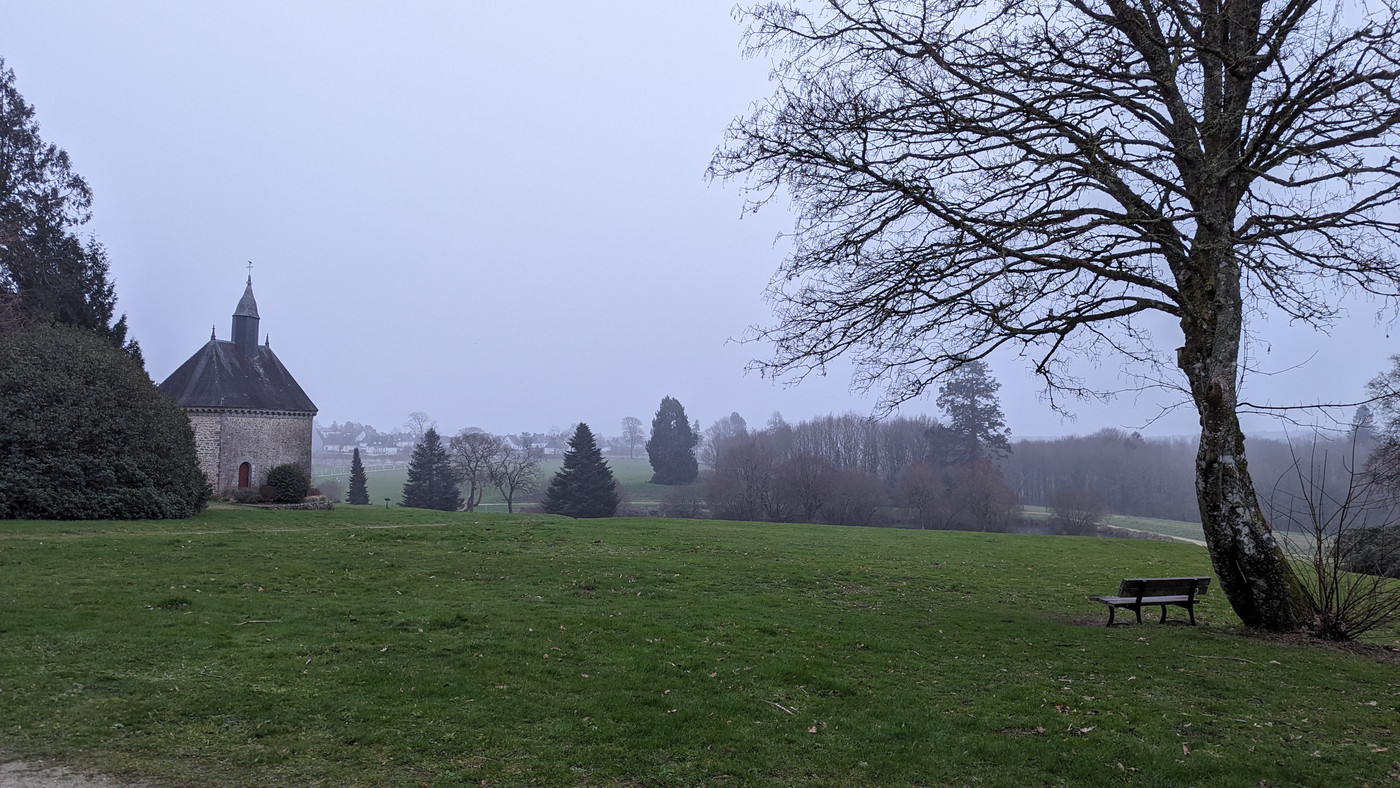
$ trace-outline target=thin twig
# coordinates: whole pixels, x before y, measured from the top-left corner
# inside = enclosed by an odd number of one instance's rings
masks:
[[[1242,658],[1227,656],[1195,655],[1187,654],[1187,656],[1205,659],[1225,659],[1238,661],[1253,664],[1258,664],[1250,660]]]
[[[775,702],[769,701],[765,701],[790,715],[794,715],[796,713],[794,711]]]
[[[248,621],[239,622],[233,625],[238,626],[253,623],[280,623],[282,620],[246,620]]]

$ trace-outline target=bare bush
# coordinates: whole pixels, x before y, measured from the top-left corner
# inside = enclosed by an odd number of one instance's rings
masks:
[[[831,474],[829,478],[829,488],[824,507],[826,521],[838,525],[866,526],[875,524],[879,510],[886,502],[886,487],[879,479],[857,470],[841,470]]]
[[[900,505],[914,511],[917,524],[924,529],[945,527],[951,514],[947,488],[942,475],[930,465],[920,462],[908,466],[900,473],[896,487],[896,495]]]
[[[950,493],[953,524],[959,529],[1004,532],[1017,520],[1019,505],[1014,492],[1005,481],[996,465],[985,458],[974,458],[957,467],[953,475]]]
[[[670,487],[663,495],[660,503],[661,513],[664,517],[691,519],[699,519],[704,517],[705,510],[701,484]]]
[[[1329,479],[1327,455],[1315,441],[1306,462],[1295,454],[1291,473],[1297,489],[1286,489],[1277,484],[1269,502],[1272,518],[1290,528],[1295,556],[1304,567],[1299,573],[1310,615],[1305,624],[1316,636],[1331,640],[1349,640],[1400,619],[1400,585],[1385,576],[1385,568],[1394,568],[1400,560],[1400,539],[1395,538],[1400,511],[1394,488],[1356,470],[1355,445],[1338,484]]]
[[[1050,505],[1053,518],[1052,523],[1058,533],[1074,535],[1094,535],[1105,520],[1107,513],[1107,507],[1102,497],[1095,493],[1079,488],[1062,488],[1052,495]]]

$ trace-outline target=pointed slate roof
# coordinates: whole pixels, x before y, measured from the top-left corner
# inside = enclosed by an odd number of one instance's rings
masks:
[[[234,313],[234,317],[243,316],[254,318],[259,318],[256,302],[253,294],[250,275],[248,279],[245,291],[240,300]]]
[[[159,387],[183,407],[196,407],[316,413],[318,409],[268,346],[259,346],[251,357],[243,352],[234,342],[211,340],[171,374]],[[251,302],[251,293],[247,292],[244,299]]]

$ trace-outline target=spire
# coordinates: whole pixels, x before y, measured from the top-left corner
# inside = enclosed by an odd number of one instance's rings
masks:
[[[236,308],[234,315],[251,317],[255,319],[259,318],[256,302],[253,293],[251,285],[251,275],[249,275],[247,281],[245,291]]]
[[[212,341],[216,340],[216,333],[215,326],[211,324],[211,333],[210,340]]]
[[[256,302],[252,291],[250,274],[248,278],[244,293],[237,306],[232,319],[232,340],[247,357],[252,358],[256,356],[258,351],[256,337],[259,332],[259,317]]]

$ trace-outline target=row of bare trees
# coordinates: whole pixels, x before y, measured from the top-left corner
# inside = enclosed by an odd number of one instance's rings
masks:
[[[849,525],[902,524],[928,528],[954,528],[976,530],[1006,530],[1017,517],[1017,499],[991,458],[976,455],[950,462],[948,428],[924,417],[879,421],[853,414],[822,417],[793,425],[779,423],[762,430],[730,433],[721,441],[707,443],[706,452],[714,467],[703,476],[703,490],[680,490],[667,501],[668,515],[695,511],[698,497],[703,498],[712,516],[723,519],[816,522]]]

